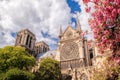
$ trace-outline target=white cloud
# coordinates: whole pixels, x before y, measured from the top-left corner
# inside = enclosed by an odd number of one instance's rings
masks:
[[[82,30],[85,31],[87,30],[89,34],[87,35],[86,35],[88,39],[93,39],[93,34],[90,28],[88,21],[89,18],[91,17],[89,13],[86,13],[85,9],[85,5],[83,4],[83,0],[74,0],[79,3],[81,11],[80,13],[78,12],[74,15],[72,16],[76,17],[76,14],[78,16],[80,21]],[[90,6],[92,11],[93,11],[93,4],[91,3],[87,4]]]
[[[28,28],[29,29],[36,35],[38,41],[43,40],[45,40],[49,45],[53,44],[57,44],[54,40],[46,38],[43,38],[41,31],[48,33],[52,38],[57,38],[58,36],[59,25],[63,25],[63,29],[65,29],[66,28],[71,16],[70,12],[70,8],[68,6],[66,2],[66,0],[23,0],[0,0],[0,39],[0,47],[3,47],[5,45],[14,45],[15,39],[15,38],[11,36],[12,31],[13,32],[17,32],[21,30],[22,29]]]

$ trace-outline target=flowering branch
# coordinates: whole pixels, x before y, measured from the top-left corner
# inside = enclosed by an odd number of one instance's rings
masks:
[[[103,53],[106,51],[104,50],[110,49],[112,51],[113,57],[118,59],[119,58],[120,60],[120,0],[83,0],[83,1],[86,6],[86,12],[88,12],[89,13],[91,8],[88,5],[89,2],[91,2],[95,4],[94,7],[95,11],[92,13],[91,14],[92,18],[90,20],[89,18],[89,23],[92,30],[94,34],[94,38],[96,39],[97,43],[97,44],[99,47],[101,53]]]

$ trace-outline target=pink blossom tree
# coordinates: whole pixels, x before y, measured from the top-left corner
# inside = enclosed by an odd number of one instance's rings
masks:
[[[94,35],[94,39],[95,38],[97,42],[97,46],[99,46],[99,49],[101,53],[105,53],[103,52],[109,48],[112,52],[112,58],[118,62],[120,65],[120,0],[83,0],[83,1],[86,6],[86,12],[90,13],[92,17],[92,18],[89,19],[89,23]],[[94,12],[91,13],[90,10],[91,9],[88,4],[89,3],[91,2],[94,3]]]

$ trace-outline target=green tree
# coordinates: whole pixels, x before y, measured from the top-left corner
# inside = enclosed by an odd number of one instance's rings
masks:
[[[47,58],[43,59],[40,63],[40,68],[39,68],[41,79],[39,80],[59,80],[61,72],[60,69],[59,62],[53,59],[49,58]]]
[[[7,46],[3,48],[0,48],[0,80],[4,80],[3,77],[4,79],[6,75],[7,77],[9,73],[9,78],[11,78],[6,80],[13,80],[11,79],[18,76],[17,74],[15,75],[13,76],[15,77],[11,76],[15,73],[13,72],[11,72],[15,70],[13,69],[16,68],[18,69],[15,69],[16,73],[20,73],[18,74],[23,73],[24,73],[23,75],[25,76],[30,73],[27,72],[30,71],[34,65],[35,63],[35,58],[28,53],[25,49],[25,48],[18,46]],[[20,74],[19,76],[21,76]]]
[[[0,71],[5,71],[11,68],[15,68],[29,70],[33,67],[31,66],[34,66],[35,62],[35,58],[32,56],[26,51],[25,50],[25,49],[19,46],[13,47],[15,46],[7,46],[5,47],[0,49]]]
[[[5,76],[4,79],[7,80],[33,80],[34,78],[34,74],[30,73],[32,72],[25,71],[15,68],[16,69],[11,69],[7,71]]]

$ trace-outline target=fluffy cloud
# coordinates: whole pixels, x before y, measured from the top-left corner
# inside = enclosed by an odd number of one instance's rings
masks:
[[[85,31],[87,30],[89,34],[85,36],[89,39],[93,39],[93,34],[88,23],[88,19],[91,17],[89,13],[86,13],[85,9],[85,5],[84,5],[82,0],[74,0],[79,3],[81,11],[80,13],[78,12],[75,14],[73,14],[73,17],[79,16],[78,17],[80,21],[82,30]],[[93,8],[93,4],[91,3],[89,4],[88,4],[91,8],[92,12],[94,9]]]
[[[37,39],[37,41],[43,40],[49,44],[50,45],[58,44],[57,43],[57,42],[51,38],[57,38],[58,36],[59,26],[62,25],[64,30],[67,26],[68,22],[70,22],[70,16],[71,18],[70,9],[68,6],[66,2],[66,0],[32,0],[23,0],[25,1],[19,0],[0,0],[0,39],[0,47],[2,47],[6,45],[14,45],[15,39],[15,37],[10,34],[15,33],[16,33],[22,29],[28,28],[30,30],[36,35]],[[46,37],[45,39],[41,33],[41,31],[50,35],[50,37],[48,38]]]

